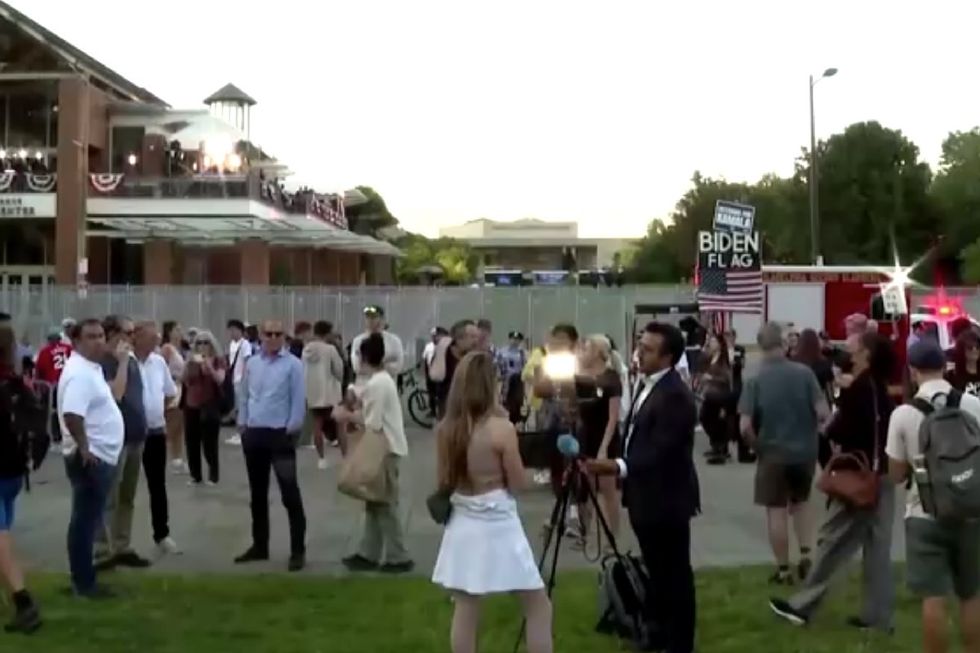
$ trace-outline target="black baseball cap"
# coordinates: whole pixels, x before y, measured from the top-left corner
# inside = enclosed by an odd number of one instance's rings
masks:
[[[363,314],[367,317],[384,317],[385,315],[383,308],[377,305],[366,305],[363,310]]]
[[[508,333],[508,338],[511,339],[523,340],[524,339],[524,335],[519,331],[512,331]]]

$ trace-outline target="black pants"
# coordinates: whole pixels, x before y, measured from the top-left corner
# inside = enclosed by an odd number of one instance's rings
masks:
[[[185,421],[185,446],[189,470],[193,481],[199,483],[203,480],[201,458],[202,450],[209,469],[209,480],[214,483],[219,482],[219,468],[218,441],[220,429],[220,417],[216,411],[198,408],[186,408],[184,413]]]
[[[690,519],[648,521],[635,519],[631,513],[631,523],[638,540],[650,580],[648,591],[648,623],[653,631],[659,633],[656,643],[662,645],[666,653],[693,653],[694,647],[696,614],[694,577],[690,559]]]
[[[143,450],[142,462],[146,478],[149,497],[154,542],[159,543],[170,535],[169,522],[168,501],[166,485],[167,451],[167,440],[164,430],[150,431]]]
[[[728,453],[729,441],[730,436],[728,428],[729,424],[726,418],[721,415],[722,411],[727,408],[725,404],[718,401],[706,399],[702,404],[700,415],[700,422],[708,437],[712,451],[717,455],[723,455]]]
[[[296,452],[296,441],[283,429],[250,428],[245,431],[242,442],[251,494],[251,507],[253,547],[259,552],[268,554],[270,536],[268,496],[271,469],[275,474],[283,505],[287,511],[290,529],[291,551],[293,555],[305,555],[306,520],[297,475]]]

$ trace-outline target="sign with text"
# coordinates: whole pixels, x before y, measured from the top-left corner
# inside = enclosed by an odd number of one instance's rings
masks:
[[[754,226],[755,207],[723,200],[717,200],[715,208],[713,226],[714,231],[724,231],[733,233],[752,234]]]
[[[1,193],[0,198],[0,219],[9,218],[55,218],[56,206],[56,193],[27,193],[21,194]]]
[[[722,231],[709,232],[701,231],[698,235],[698,266],[700,271],[715,269],[726,269],[753,270],[757,271],[761,269],[761,259],[760,236],[758,232],[752,232],[747,234]]]

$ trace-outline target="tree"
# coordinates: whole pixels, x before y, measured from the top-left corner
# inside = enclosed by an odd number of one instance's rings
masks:
[[[379,193],[369,186],[359,186],[355,187],[367,198],[367,202],[347,208],[345,212],[348,222],[348,228],[355,233],[374,236],[381,229],[397,225],[398,221],[388,209],[384,200]]]
[[[902,260],[912,260],[922,254],[935,230],[936,211],[929,193],[931,172],[927,164],[919,160],[919,149],[899,131],[886,128],[876,122],[855,123],[818,145],[820,250],[829,263],[883,264],[892,262],[894,238]],[[809,158],[805,151],[797,165],[796,182],[806,184],[809,176]]]
[[[960,255],[962,266],[960,271],[962,280],[967,283],[974,284],[980,283],[980,239],[963,249]]]
[[[448,284],[459,285],[467,283],[473,278],[477,262],[476,257],[469,246],[464,243],[448,238],[432,240],[418,234],[409,233],[396,244],[403,250],[404,256],[398,260],[396,271],[399,283],[417,283],[430,273],[433,268],[440,269],[442,280]]]
[[[959,246],[963,243],[975,243],[980,237],[980,127],[966,132],[952,132],[942,144],[942,154],[938,171],[932,185],[931,194],[940,217],[941,233],[945,236],[937,253],[938,265],[942,270],[944,278],[967,274],[960,264],[966,265],[966,260],[960,256]]]

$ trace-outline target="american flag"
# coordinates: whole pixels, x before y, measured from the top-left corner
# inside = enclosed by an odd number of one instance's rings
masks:
[[[762,313],[763,295],[762,270],[716,269],[707,269],[702,267],[698,270],[699,280],[697,298],[700,311],[725,311],[739,313]]]

